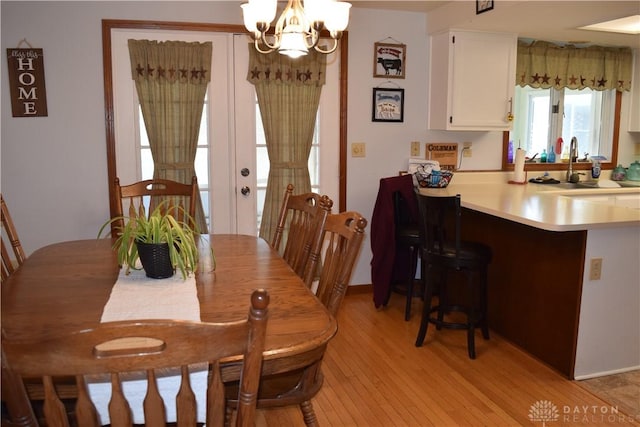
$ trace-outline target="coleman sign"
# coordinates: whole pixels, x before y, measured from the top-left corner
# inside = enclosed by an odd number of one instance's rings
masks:
[[[13,117],[29,117],[48,116],[47,109],[43,56],[43,50],[31,48],[27,49],[21,49],[7,49],[10,93]]]
[[[453,171],[456,170],[456,162],[458,155],[458,143],[426,143],[426,158],[430,160],[435,160],[439,162],[441,169]]]

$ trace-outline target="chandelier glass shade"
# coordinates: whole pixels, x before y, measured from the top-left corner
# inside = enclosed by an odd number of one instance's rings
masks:
[[[301,0],[289,0],[285,8],[275,24],[274,31],[270,33],[271,24],[275,17],[277,6],[277,0],[251,0],[241,5],[245,27],[252,34],[256,49],[262,53],[269,53],[276,50],[293,58],[306,55],[309,49],[314,49],[321,53],[328,54],[336,50],[339,40],[348,24],[350,3],[334,0],[304,0],[304,7]],[[324,29],[328,30],[333,43],[331,47],[325,49],[319,46],[320,32]]]

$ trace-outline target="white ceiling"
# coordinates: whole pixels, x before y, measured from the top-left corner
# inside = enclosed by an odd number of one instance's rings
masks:
[[[460,16],[459,21],[448,25],[452,28],[515,32],[521,37],[552,41],[598,44],[640,48],[640,35],[634,35],[582,30],[576,29],[578,27],[632,15],[640,14],[640,0],[617,1],[599,0],[562,1],[494,0],[494,9],[478,15],[475,15],[475,0],[433,1],[428,0],[404,1],[376,1],[350,0],[354,8],[366,8],[420,12],[430,15],[446,16],[450,20]]]

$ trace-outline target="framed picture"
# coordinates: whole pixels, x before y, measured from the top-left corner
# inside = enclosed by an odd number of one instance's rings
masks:
[[[373,77],[396,78],[405,79],[406,57],[406,44],[398,44],[382,43],[376,42],[374,45],[374,70]]]
[[[479,14],[493,9],[494,5],[494,0],[476,0],[476,14]]]
[[[403,122],[404,94],[404,89],[373,88],[373,96],[372,119],[373,122]]]

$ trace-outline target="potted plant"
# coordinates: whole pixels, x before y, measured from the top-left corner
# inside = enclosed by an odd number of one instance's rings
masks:
[[[172,276],[175,270],[179,270],[184,280],[192,272],[197,271],[198,257],[197,231],[190,226],[190,216],[180,207],[167,208],[163,201],[147,216],[143,206],[135,216],[113,218],[104,224],[98,233],[98,237],[102,236],[106,227],[117,221],[125,225],[116,228],[117,236],[113,246],[116,252],[119,264],[126,267],[126,274],[132,269],[140,269],[136,262],[139,258],[148,278],[164,278]],[[175,209],[180,209],[181,216],[186,220],[178,220],[169,212],[176,212]]]

